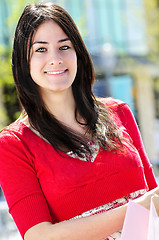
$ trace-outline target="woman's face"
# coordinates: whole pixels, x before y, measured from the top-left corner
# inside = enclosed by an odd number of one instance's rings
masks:
[[[77,71],[77,56],[74,48],[70,40],[58,24],[51,20],[41,24],[36,31],[33,36],[30,57],[30,73],[33,80],[39,87],[42,94],[47,94],[50,92],[57,92],[66,91],[70,90],[73,82],[75,78]]]

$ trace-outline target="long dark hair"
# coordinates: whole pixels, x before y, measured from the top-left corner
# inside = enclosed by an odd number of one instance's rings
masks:
[[[109,111],[98,101],[96,99],[92,91],[92,87],[95,77],[92,61],[83,41],[75,24],[70,15],[61,7],[53,3],[37,4],[31,4],[26,6],[19,20],[15,33],[12,57],[12,69],[19,100],[28,116],[31,126],[40,133],[42,137],[48,141],[56,150],[61,150],[65,148],[71,150],[80,156],[83,151],[91,151],[88,147],[88,138],[81,136],[57,120],[46,108],[39,92],[38,87],[31,77],[30,72],[30,52],[33,34],[38,27],[45,21],[51,20],[57,23],[63,30],[72,42],[77,55],[77,73],[72,86],[72,90],[76,105],[75,116],[78,123],[83,124],[78,121],[77,112],[85,121],[87,131],[99,145],[108,150],[117,149],[121,143],[117,128],[110,117]]]

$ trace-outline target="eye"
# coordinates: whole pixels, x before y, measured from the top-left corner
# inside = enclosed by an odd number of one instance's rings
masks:
[[[42,47],[38,48],[35,52],[46,52],[48,50],[46,48]]]
[[[58,49],[62,50],[66,50],[70,49],[70,46],[69,46],[65,45],[67,46],[62,46]]]

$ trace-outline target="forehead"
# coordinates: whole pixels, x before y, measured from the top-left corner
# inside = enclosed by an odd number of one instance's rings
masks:
[[[47,21],[43,23],[38,27],[33,36],[32,40],[33,42],[39,40],[44,40],[42,41],[47,40],[52,41],[52,40],[56,41],[62,38],[67,37],[68,37],[60,26],[55,22],[51,20]]]

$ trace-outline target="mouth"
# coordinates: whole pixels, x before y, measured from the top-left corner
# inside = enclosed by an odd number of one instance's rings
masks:
[[[58,75],[66,72],[67,70],[66,68],[65,70],[57,71],[45,71],[46,74],[51,75]]]

